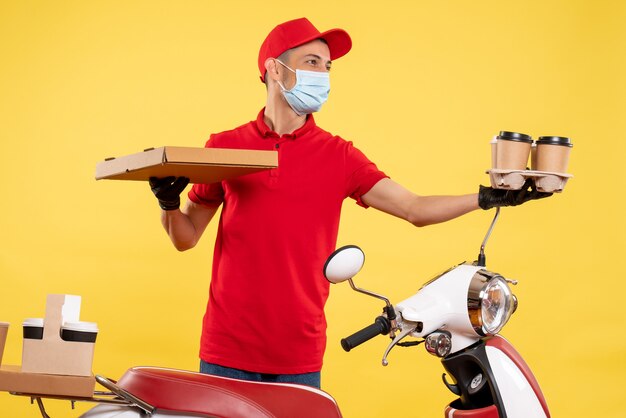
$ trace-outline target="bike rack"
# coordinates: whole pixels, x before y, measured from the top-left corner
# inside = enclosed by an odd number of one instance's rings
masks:
[[[42,399],[65,400],[70,401],[73,410],[76,402],[87,402],[118,405],[138,408],[148,416],[150,416],[156,411],[155,407],[136,397],[118,386],[115,381],[96,374],[95,378],[97,382],[109,390],[109,392],[101,391],[94,391],[94,396],[90,398],[56,395],[49,395],[33,394],[18,392],[8,392],[12,395],[30,397],[31,399],[31,404],[36,403],[43,418],[51,418],[47,413]]]
[[[156,408],[148,403],[135,396],[123,389],[116,385],[117,382],[111,380],[99,375],[96,375],[95,378],[97,382],[109,390],[120,398],[124,399],[127,403],[131,406],[137,407],[143,411],[149,416],[153,414]]]

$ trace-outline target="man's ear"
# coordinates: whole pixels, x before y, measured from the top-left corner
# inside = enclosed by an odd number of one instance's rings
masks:
[[[279,75],[277,65],[275,58],[267,58],[264,64],[267,73],[266,77],[269,77],[275,81],[279,79]]]

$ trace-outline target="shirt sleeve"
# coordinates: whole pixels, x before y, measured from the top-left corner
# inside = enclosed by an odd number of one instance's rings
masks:
[[[192,202],[206,206],[218,206],[224,201],[224,192],[221,181],[216,183],[206,184],[194,184],[188,193],[188,197]],[[213,134],[206,143],[204,148],[214,148]]]
[[[369,206],[362,201],[362,196],[368,192],[372,187],[382,179],[388,177],[385,173],[378,169],[376,165],[372,162],[359,150],[350,143],[347,148],[346,163],[347,195],[356,201],[357,204],[365,208]]]

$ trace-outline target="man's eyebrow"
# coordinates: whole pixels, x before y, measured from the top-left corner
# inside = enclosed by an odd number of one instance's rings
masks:
[[[318,55],[314,54],[308,54],[304,56],[306,57],[305,58],[310,57],[317,58],[315,59],[322,60],[322,57]],[[333,62],[329,60],[328,63],[329,63]]]

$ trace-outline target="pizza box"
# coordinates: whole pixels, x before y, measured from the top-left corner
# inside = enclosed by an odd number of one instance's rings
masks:
[[[276,151],[232,149],[163,146],[158,148],[149,148],[142,152],[115,158],[108,158],[97,164],[95,176],[96,180],[106,179],[147,181],[150,177],[184,176],[189,178],[191,183],[213,183],[230,178],[278,167],[278,156]]]

